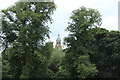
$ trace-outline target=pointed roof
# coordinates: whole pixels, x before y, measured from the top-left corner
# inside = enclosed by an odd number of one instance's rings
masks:
[[[58,33],[58,36],[56,40],[57,41],[61,41],[60,35]]]

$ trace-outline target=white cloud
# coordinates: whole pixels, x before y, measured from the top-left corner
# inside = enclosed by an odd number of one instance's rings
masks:
[[[19,0],[0,0],[0,11],[2,9],[6,9],[6,8],[11,6],[12,5]]]

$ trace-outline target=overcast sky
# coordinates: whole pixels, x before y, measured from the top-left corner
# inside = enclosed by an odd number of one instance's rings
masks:
[[[109,30],[118,30],[118,1],[120,1],[120,0],[54,0],[55,3],[57,7],[56,11],[54,12],[53,19],[54,19],[53,24],[49,25],[50,26],[50,30],[53,32],[49,35],[51,36],[51,41],[54,41],[54,43],[58,34],[59,33],[62,39],[66,36],[67,36],[67,32],[64,31],[68,25],[69,17],[71,16],[71,12],[76,9],[80,8],[82,6],[86,6],[84,7],[90,8],[97,9],[100,13],[102,16],[102,23],[101,27],[104,28],[108,29]],[[18,0],[0,0],[0,10],[3,9],[7,8],[8,7],[13,4],[13,3],[17,1]]]

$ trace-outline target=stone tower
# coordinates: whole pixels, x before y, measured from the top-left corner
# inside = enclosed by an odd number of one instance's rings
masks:
[[[61,43],[61,39],[59,33],[57,38],[56,41],[56,43],[55,48],[62,49]]]

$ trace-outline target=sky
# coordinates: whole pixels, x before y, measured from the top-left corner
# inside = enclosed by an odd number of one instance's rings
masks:
[[[73,10],[78,9],[83,6],[87,8],[91,8],[96,9],[99,11],[102,16],[102,25],[99,27],[104,28],[108,30],[118,30],[118,3],[120,0],[54,0],[55,3],[57,7],[55,11],[54,10],[54,15],[52,16],[53,20],[53,23],[51,24],[49,24],[50,29],[52,33],[50,33],[50,41],[53,41],[54,42],[54,46],[55,44],[56,39],[59,33],[62,41],[63,43],[63,38],[67,36],[68,34],[69,33],[64,30],[67,28],[69,20],[69,16],[70,17]],[[3,9],[5,9],[13,4],[17,1],[19,0],[0,0],[0,10]]]

